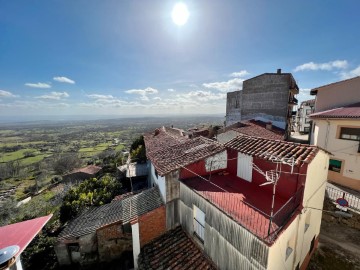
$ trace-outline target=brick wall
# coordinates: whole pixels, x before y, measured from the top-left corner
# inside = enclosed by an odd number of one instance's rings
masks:
[[[139,228],[140,245],[141,247],[162,234],[166,231],[166,215],[165,206],[160,206],[162,207],[157,208],[154,210],[143,215],[138,218]]]

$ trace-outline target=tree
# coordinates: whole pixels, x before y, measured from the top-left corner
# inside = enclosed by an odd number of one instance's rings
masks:
[[[79,167],[81,165],[81,161],[78,157],[77,155],[71,154],[62,154],[54,163],[54,169],[55,173],[61,175],[74,169],[75,168]]]
[[[80,185],[76,187],[72,187],[63,199],[63,203],[60,209],[60,221],[64,223],[74,217],[87,207],[92,206],[99,206],[108,203],[117,195],[121,194],[121,183],[114,178],[110,177],[109,175],[105,175],[105,176],[99,179],[94,178],[87,180],[83,181]]]

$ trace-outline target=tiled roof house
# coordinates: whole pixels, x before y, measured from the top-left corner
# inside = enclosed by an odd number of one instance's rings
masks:
[[[152,164],[152,184],[159,186],[166,206],[166,222],[168,230],[180,225],[189,237],[204,250],[204,254],[220,269],[304,269],[317,244],[321,220],[321,212],[312,208],[322,208],[328,164],[328,153],[318,147],[240,134],[223,146],[215,142],[199,138],[191,140],[182,140],[175,143],[169,139],[171,145],[149,152],[148,156]],[[147,249],[141,249],[139,264],[162,266],[172,269],[164,252],[162,246],[157,246],[160,240],[155,240]],[[151,144],[144,139],[147,145]]]

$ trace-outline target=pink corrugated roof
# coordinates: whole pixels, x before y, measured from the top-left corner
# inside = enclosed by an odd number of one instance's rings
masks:
[[[350,105],[346,106],[328,110],[320,112],[315,113],[310,115],[310,118],[360,118],[360,102]]]
[[[21,222],[0,227],[0,249],[13,245],[19,245],[20,249],[17,255],[21,253],[29,244],[45,225],[49,221],[52,216],[52,214],[49,215]]]

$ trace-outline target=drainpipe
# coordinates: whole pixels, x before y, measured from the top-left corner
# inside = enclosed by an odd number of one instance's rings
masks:
[[[328,143],[328,139],[330,126],[330,122],[327,118],[326,120],[328,125],[327,124],[327,129],[326,134],[324,148],[325,150],[329,150],[327,148]]]

